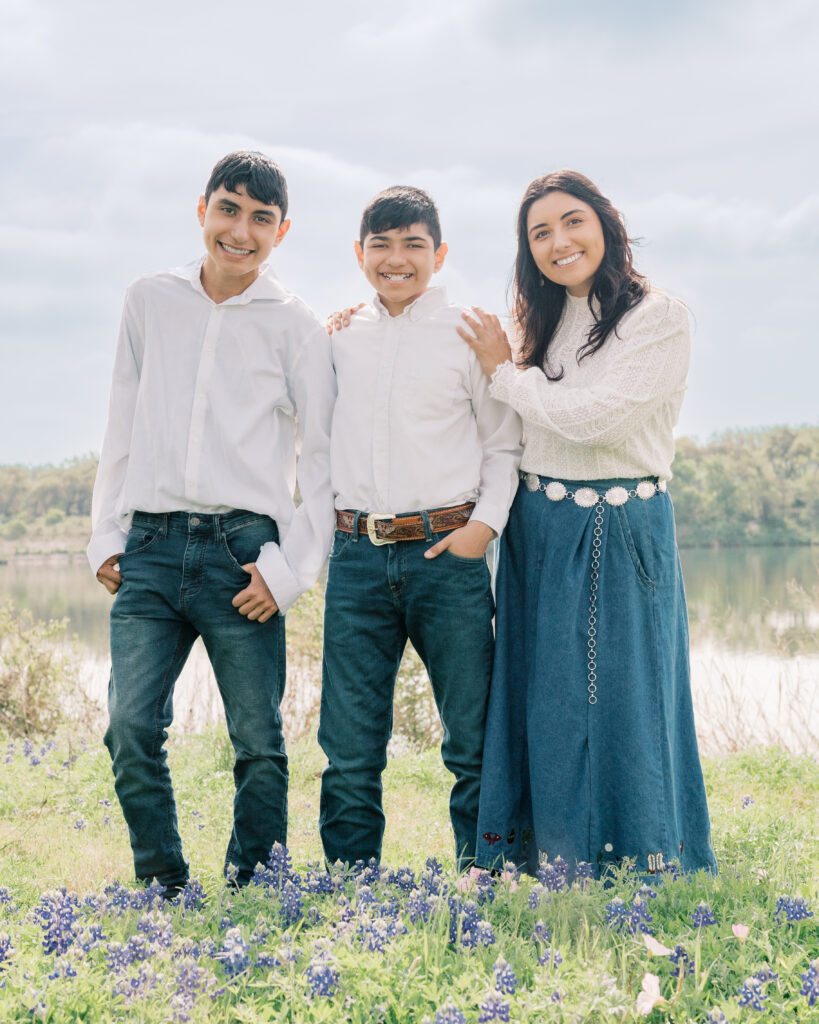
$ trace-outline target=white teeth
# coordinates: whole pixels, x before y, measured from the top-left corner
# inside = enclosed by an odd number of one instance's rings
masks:
[[[579,252],[568,257],[561,259],[555,261],[557,266],[565,266],[570,264],[578,260],[583,254]]]
[[[231,246],[223,242],[221,242],[222,247],[228,252],[235,255],[247,255],[253,251],[249,249],[242,249]]]
[[[385,273],[381,275],[386,279],[391,281],[396,280],[406,280],[410,279],[412,275],[411,273],[403,274],[387,274]]]

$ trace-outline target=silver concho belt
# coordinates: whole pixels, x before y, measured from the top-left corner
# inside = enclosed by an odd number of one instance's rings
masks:
[[[610,487],[601,495],[594,488],[586,486],[573,490],[555,479],[544,484],[537,474],[520,472],[521,478],[530,492],[542,491],[550,501],[559,502],[565,499],[572,500],[581,508],[595,508],[595,514],[591,558],[587,640],[587,678],[588,704],[597,704],[597,674],[596,670],[597,624],[596,608],[599,576],[603,517],[606,505],[617,507],[625,504],[629,499],[638,498],[648,500],[667,489],[665,481],[640,480],[633,490],[617,485]]]

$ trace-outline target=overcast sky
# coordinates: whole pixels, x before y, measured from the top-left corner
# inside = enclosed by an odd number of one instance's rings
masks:
[[[635,261],[654,283],[686,300],[695,318],[694,360],[679,432],[705,439],[718,430],[758,425],[816,423],[819,417],[816,311],[809,304],[819,282],[819,74],[819,6],[812,0],[587,0],[583,5],[549,0],[415,0],[402,4],[328,0],[301,3],[128,0],[0,0],[0,89],[3,100],[0,228],[0,462],[46,463],[100,449],[121,300],[127,283],[142,273],[186,263],[202,252],[195,204],[215,161],[233,148],[259,148],[281,163],[290,187],[292,228],[284,244],[271,255],[275,271],[320,314],[370,295],[351,251],[362,207],[377,190],[398,182],[426,187],[437,200],[450,253],[440,279],[456,300],[505,311],[518,202],[533,176],[568,166],[588,174],[625,214],[631,235],[642,238]]]

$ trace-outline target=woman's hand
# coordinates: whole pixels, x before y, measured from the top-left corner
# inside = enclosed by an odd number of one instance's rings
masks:
[[[347,307],[341,311],[337,311],[329,314],[326,320],[326,328],[328,335],[332,335],[334,331],[339,331],[344,327],[349,326],[352,315],[365,306],[365,302],[360,302],[356,307]]]
[[[459,335],[471,346],[477,357],[484,373],[490,379],[499,365],[512,359],[512,354],[508,339],[500,324],[498,317],[488,313],[478,307],[472,307],[475,316],[463,312],[462,318],[471,330],[460,327],[455,328]]]

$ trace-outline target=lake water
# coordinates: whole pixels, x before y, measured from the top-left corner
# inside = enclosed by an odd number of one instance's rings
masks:
[[[796,752],[819,755],[819,548],[746,548],[718,550],[685,550],[682,554],[691,629],[692,677],[698,732],[704,753],[730,751],[754,742],[778,742]],[[69,631],[77,636],[84,661],[83,679],[90,695],[103,699],[107,678],[109,596],[93,578],[84,561],[56,561],[0,565],[0,603],[11,599],[18,608],[28,607],[36,618],[69,618]],[[196,729],[222,714],[205,653],[198,644],[178,686],[175,703],[177,720]],[[314,705],[320,666],[297,658],[287,685],[296,711]]]

